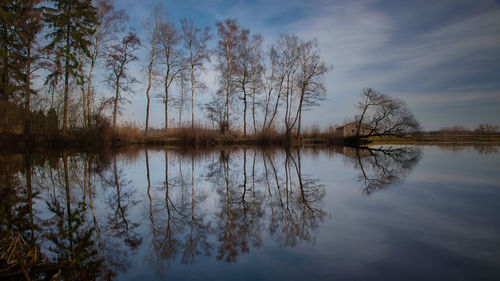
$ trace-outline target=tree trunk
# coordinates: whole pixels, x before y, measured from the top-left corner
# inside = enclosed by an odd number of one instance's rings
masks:
[[[359,137],[360,135],[360,128],[361,128],[364,117],[364,116],[366,113],[368,106],[367,102],[365,102],[365,107],[364,105],[362,113],[358,122],[356,133],[356,137]]]
[[[150,97],[149,93],[150,89],[151,86],[149,84],[146,93],[147,98],[146,115],[145,128],[145,132],[144,136],[147,137],[148,135],[149,121],[149,117],[150,101]],[[149,79],[151,79],[150,77]]]
[[[116,89],[115,99],[114,102],[113,119],[113,128],[114,132],[116,130],[117,114],[118,108],[119,92],[120,78],[117,78],[116,85],[115,83]]]
[[[86,94],[87,102],[87,121],[88,123],[87,125],[90,129],[91,125],[92,116],[91,111],[91,90],[93,74],[95,63],[97,57],[97,53],[96,51],[93,55],[91,62],[89,73],[87,89],[87,96]],[[97,44],[96,47],[97,49]]]
[[[167,76],[165,78],[165,97],[164,103],[165,109],[165,132],[167,132],[168,128],[168,94],[169,96],[168,89],[168,73]]]
[[[184,89],[182,89],[181,92],[181,98],[179,106],[179,110],[178,123],[178,127],[180,127],[182,122],[182,112],[184,100]]]
[[[300,108],[298,119],[297,135],[297,139],[300,139],[301,123],[302,110]]]
[[[244,118],[243,116],[244,122],[244,135],[246,138],[247,134],[246,118],[247,108],[247,97],[245,89],[245,87],[243,87],[243,91],[244,95],[243,94],[244,110]]]
[[[86,96],[84,80],[83,69],[83,62],[81,57],[80,55],[79,62],[79,69],[81,76],[82,74],[81,87],[81,92],[82,106],[81,104],[82,112],[83,122],[83,126],[84,128],[87,124],[87,116],[88,116],[86,111],[87,109],[86,103],[87,99]]]
[[[69,85],[69,63],[68,58],[70,54],[70,44],[69,40],[70,32],[70,25],[66,26],[66,41],[65,68],[64,95],[63,116],[63,127],[62,132],[63,136],[66,136],[67,130],[67,109],[68,105]]]
[[[191,113],[192,117],[191,122],[192,128],[194,131],[194,85],[194,66],[192,62],[191,63]]]
[[[226,84],[227,82],[226,89],[226,93],[225,110],[224,114],[225,122],[224,126],[227,126],[228,130],[229,128],[229,100],[231,85],[231,58],[230,51],[227,47],[226,50],[228,54],[227,57],[227,61],[228,65],[227,67],[227,71]],[[224,132],[226,131],[225,129]]]
[[[29,141],[31,136],[31,112],[30,107],[31,91],[30,87],[31,71],[31,45],[29,45],[27,51],[27,57],[26,68],[27,66],[25,81],[25,120],[24,131],[25,141]]]
[[[305,94],[305,85],[303,85],[301,92],[301,96],[298,109],[297,110],[297,115],[298,115],[295,120],[296,122],[298,118],[297,138],[298,139],[300,138],[301,122],[302,110],[303,102]]]
[[[254,136],[257,132],[256,126],[255,109],[255,94],[256,96],[255,84],[254,86],[252,98],[252,112],[253,126]]]
[[[269,121],[269,123],[266,128],[265,131],[266,134],[269,129],[270,129],[273,123],[277,113],[279,104],[279,101],[281,97],[283,84],[284,77],[281,77],[277,96],[276,98],[276,102],[274,106],[273,112]],[[270,101],[270,97],[271,93],[269,93],[269,99]],[[266,111],[266,115],[267,117],[267,113]],[[267,107],[266,110],[267,112]]]
[[[146,113],[145,131],[145,135],[143,136],[147,137],[148,133],[149,123],[149,119],[150,99],[150,93],[152,77],[152,71],[154,56],[154,46],[153,44],[152,52],[149,65],[148,68],[148,85],[146,91],[147,102]]]

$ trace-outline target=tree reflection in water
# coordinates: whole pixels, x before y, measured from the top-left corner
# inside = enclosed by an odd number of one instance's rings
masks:
[[[361,190],[363,194],[369,195],[376,191],[388,188],[392,185],[402,183],[420,160],[422,155],[421,150],[417,147],[394,147],[390,146],[386,147],[382,146],[377,148],[365,147],[359,148],[343,147],[342,152],[350,161],[354,163],[355,168],[359,169],[360,174],[357,179],[361,184]]]
[[[0,277],[11,276],[12,281],[21,278],[25,273],[34,277],[59,275],[68,280],[112,279],[121,272],[126,272],[136,261],[133,255],[146,252],[148,262],[160,272],[167,270],[172,263],[194,263],[200,256],[212,256],[221,261],[236,262],[240,256],[262,246],[267,236],[281,247],[293,247],[301,243],[314,241],[320,226],[326,215],[323,205],[325,188],[318,179],[304,173],[300,149],[275,149],[226,148],[218,150],[205,151],[165,150],[161,151],[135,150],[122,153],[36,155],[1,155],[1,248],[6,249],[16,239],[26,241],[17,250],[17,256],[38,255],[31,259],[12,258],[7,262],[5,255],[1,255]],[[420,151],[412,148],[394,148],[342,150],[359,170],[363,193],[368,194],[402,181],[420,159]],[[132,184],[143,177],[134,178],[139,171],[128,172],[124,162],[127,157],[134,163],[143,163],[144,181],[137,185]],[[151,155],[164,161],[164,168],[150,163]]]

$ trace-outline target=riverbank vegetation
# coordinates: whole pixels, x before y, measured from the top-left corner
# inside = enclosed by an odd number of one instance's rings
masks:
[[[239,25],[237,19],[226,19],[216,23],[216,33],[209,27],[200,27],[191,19],[183,19],[178,23],[172,22],[161,6],[156,7],[145,27],[147,35],[143,38],[129,27],[128,18],[124,11],[115,8],[112,1],[106,0],[49,1],[24,0],[1,4],[0,98],[1,140],[5,142],[41,145],[45,143],[106,145],[118,142],[147,142],[155,138],[149,136],[149,109],[153,90],[161,89],[157,100],[164,104],[164,140],[172,136],[181,141],[188,139],[210,143],[213,139],[238,141],[235,137],[269,139],[272,143],[283,137],[275,132],[282,131],[288,142],[301,138],[304,112],[317,105],[325,98],[324,74],[331,70],[331,66],[323,60],[316,40],[304,40],[292,34],[284,34],[267,48],[263,47],[263,37]],[[124,106],[142,85],[146,87],[145,127],[140,129],[144,135],[140,138],[131,132],[136,130],[118,120]],[[215,61],[215,71],[217,75],[217,89],[209,89],[205,84],[204,74],[211,61]],[[136,69],[147,68],[147,77],[141,77]],[[201,93],[206,94],[202,104],[197,103],[196,99]],[[93,78],[97,73],[106,79],[100,83]],[[180,124],[191,123],[190,131]],[[146,60],[140,56],[140,52],[148,54]]]
[[[240,25],[236,19],[226,19],[215,23],[215,31],[209,26],[199,26],[191,19],[183,19],[178,23],[171,21],[167,12],[159,5],[144,24],[145,35],[137,34],[130,25],[125,11],[116,8],[111,0],[50,0],[19,0],[1,4],[0,12],[0,147],[107,147],[129,144],[210,146],[224,144],[250,144],[254,145],[357,144],[391,137],[415,136],[422,129],[405,102],[368,88],[362,90],[358,111],[350,123],[351,127],[331,125],[326,128],[303,125],[304,115],[322,103],[326,96],[324,77],[333,67],[323,59],[316,40],[305,40],[293,34],[283,34],[275,41],[266,43],[264,37]],[[146,95],[147,102],[144,106],[144,125],[130,124],[119,120],[125,104],[131,100],[131,95]],[[465,131],[466,135],[498,135],[498,126],[483,123],[475,130],[452,128],[445,133]],[[164,105],[164,123],[159,127],[150,127],[150,110],[151,102],[158,102]],[[212,89],[205,84],[208,67],[213,67],[217,85]],[[454,135],[453,141],[470,141]],[[474,141],[488,141],[492,138],[475,138]],[[95,80],[96,76],[105,78],[101,81]],[[414,137],[415,142],[423,139]]]

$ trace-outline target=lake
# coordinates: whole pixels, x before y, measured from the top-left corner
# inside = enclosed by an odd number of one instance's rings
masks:
[[[1,247],[0,280],[18,280],[23,278],[20,262],[31,269],[33,279],[49,277],[58,272],[64,279],[159,280],[500,280],[500,146],[376,146],[369,149],[357,149],[344,147],[288,149],[231,148],[192,150],[169,148],[132,148],[102,152],[59,152],[39,154],[0,153],[1,219]]]

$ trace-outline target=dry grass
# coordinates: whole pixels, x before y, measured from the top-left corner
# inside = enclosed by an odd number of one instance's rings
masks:
[[[238,145],[257,145],[261,146],[276,145],[306,145],[329,144],[342,144],[342,139],[334,135],[335,130],[328,130],[323,133],[317,125],[311,127],[305,128],[299,139],[294,132],[288,138],[282,131],[275,127],[271,127],[265,132],[259,132],[254,135],[253,131],[244,136],[243,132],[239,130],[234,130],[226,134],[222,134],[219,130],[215,130],[211,128],[200,127],[190,128],[191,127],[170,128],[166,131],[163,129],[152,129],[145,140],[148,145],[169,145],[192,146]]]
[[[117,128],[113,131],[113,135],[112,139],[116,142],[118,139],[120,142],[133,143],[139,143],[143,142],[144,138],[142,130],[137,126],[134,124],[126,124],[123,126],[121,126]]]
[[[424,144],[435,143],[500,143],[500,136],[454,136],[450,135],[432,136],[424,136],[411,136],[397,137],[393,136],[373,137],[368,138],[369,141],[376,143],[416,143],[416,144],[420,143]]]

